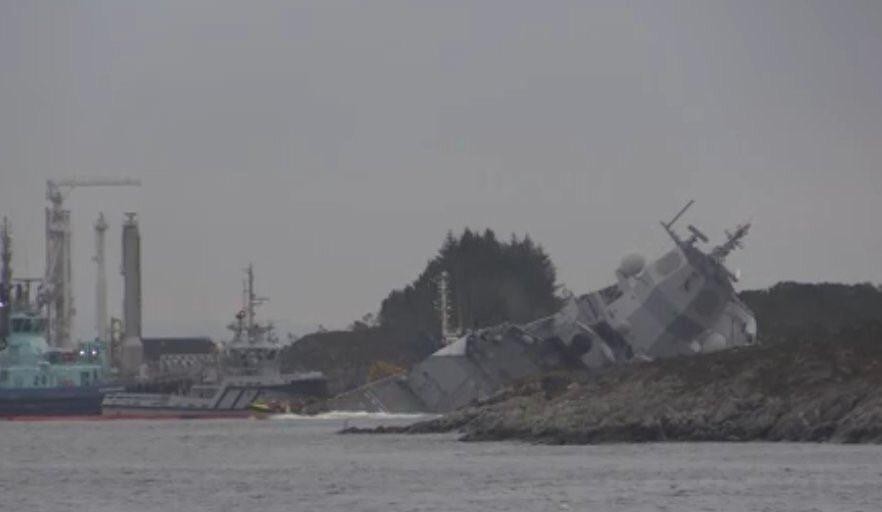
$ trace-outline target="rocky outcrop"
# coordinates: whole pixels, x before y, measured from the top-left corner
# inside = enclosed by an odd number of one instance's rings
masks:
[[[508,389],[491,399],[431,421],[385,431],[417,433],[460,431],[466,441],[517,439],[538,443],[563,444],[664,441],[739,441],[762,440],[861,442],[882,443],[882,328],[870,327],[838,342],[791,342],[733,350],[720,353],[609,368],[596,374],[555,374],[533,379]]]

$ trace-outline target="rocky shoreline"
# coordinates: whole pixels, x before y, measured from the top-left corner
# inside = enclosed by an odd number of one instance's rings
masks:
[[[839,342],[794,342],[737,349],[720,353],[614,367],[592,375],[573,373],[546,375],[511,387],[493,398],[436,419],[402,427],[388,427],[370,430],[348,429],[343,433],[420,433],[461,432],[463,441],[514,440],[550,444],[582,444],[628,442],[688,441],[792,441],[862,443],[882,443],[882,344],[876,330]]]

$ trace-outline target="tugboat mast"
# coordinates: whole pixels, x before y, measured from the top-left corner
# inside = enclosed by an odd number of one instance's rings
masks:
[[[251,343],[259,342],[262,327],[256,323],[256,307],[268,301],[268,299],[263,297],[257,297],[254,290],[254,279],[253,264],[249,264],[246,270],[246,274],[245,287],[243,295],[245,299],[244,311],[245,313],[245,329],[247,340]]]
[[[250,340],[254,328],[255,310],[254,281],[253,264],[249,264],[246,271],[247,273],[247,295],[248,301],[246,306],[247,322],[247,332]]]
[[[0,232],[0,244],[2,244],[2,255],[0,258],[2,266],[0,269],[0,351],[6,348],[9,331],[9,318],[11,307],[11,299],[10,295],[11,283],[11,259],[12,255],[11,246],[11,238],[9,234],[9,226],[8,219],[3,217],[2,232]]]

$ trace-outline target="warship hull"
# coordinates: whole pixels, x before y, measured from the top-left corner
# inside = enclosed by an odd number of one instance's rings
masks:
[[[387,413],[442,413],[454,410],[477,400],[487,399],[504,387],[518,380],[546,372],[582,366],[579,356],[558,338],[552,336],[544,338],[532,335],[521,326],[503,325],[483,331],[479,334],[466,337],[419,363],[406,374],[389,377],[334,397],[326,404],[329,410],[382,412]]]

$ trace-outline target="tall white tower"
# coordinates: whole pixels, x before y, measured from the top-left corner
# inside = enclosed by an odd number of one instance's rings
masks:
[[[108,342],[110,342],[107,309],[107,284],[105,258],[105,233],[108,227],[102,212],[94,224],[95,236],[95,253],[94,260],[96,264],[95,315],[95,328],[96,338]]]
[[[140,186],[139,180],[102,178],[80,179],[47,180],[46,197],[52,205],[46,209],[46,263],[45,274],[39,290],[39,303],[46,307],[49,321],[48,338],[50,345],[58,347],[66,347],[70,345],[73,320],[75,313],[73,303],[71,249],[71,212],[63,207],[66,193],[76,187],[117,186]]]
[[[50,197],[54,205],[46,210],[46,276],[40,291],[41,301],[48,305],[49,326],[48,339],[50,345],[63,348],[70,344],[71,327],[74,313],[72,287],[71,240],[70,211],[62,208],[60,195]]]
[[[437,279],[438,291],[438,299],[436,304],[441,320],[441,341],[443,345],[448,345],[456,341],[458,337],[453,328],[451,316],[452,309],[450,303],[449,274],[446,270],[441,272]]]
[[[123,321],[122,366],[121,371],[124,376],[133,377],[138,375],[143,359],[143,347],[141,341],[141,276],[140,253],[140,237],[136,213],[126,213],[127,217],[123,225],[122,236],[122,273],[124,280]]]

